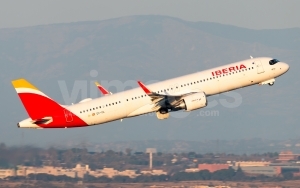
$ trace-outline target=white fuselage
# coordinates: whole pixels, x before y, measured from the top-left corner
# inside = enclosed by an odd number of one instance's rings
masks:
[[[261,58],[255,58],[242,61],[195,73],[147,85],[150,90],[157,93],[167,95],[179,95],[190,92],[204,92],[208,96],[260,83],[262,84],[274,81],[273,79],[285,73],[290,67],[285,63],[279,62],[270,66],[269,61],[273,58],[263,57]],[[67,109],[79,117],[89,125],[94,125],[108,122],[120,119],[136,116],[155,111],[154,105],[149,96],[145,94],[142,88],[137,88],[109,95],[67,107]],[[242,64],[245,68],[240,68]]]

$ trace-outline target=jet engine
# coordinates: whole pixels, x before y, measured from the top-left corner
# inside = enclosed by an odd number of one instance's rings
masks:
[[[184,97],[182,100],[181,104],[178,107],[182,109],[185,109],[186,111],[190,111],[205,107],[207,106],[207,100],[206,96],[204,92],[200,92],[198,93],[192,94]]]

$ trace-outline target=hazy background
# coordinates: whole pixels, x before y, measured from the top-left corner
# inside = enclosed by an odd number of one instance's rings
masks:
[[[211,140],[230,140],[259,138],[273,140],[298,139],[300,132],[299,125],[300,97],[299,80],[300,38],[299,13],[295,10],[300,4],[296,1],[250,1],[169,1],[88,1],[81,3],[83,1],[18,1],[2,1],[0,8],[0,33],[1,109],[0,142],[17,145],[21,144],[50,145],[54,144],[69,145],[84,142],[102,143],[119,141],[172,140],[198,141]],[[242,103],[236,108],[227,108],[219,101],[226,99],[229,103],[234,102],[232,97],[222,95],[209,98],[209,104],[214,103],[213,107],[202,109],[209,112],[218,111],[218,116],[199,116],[200,110],[193,112],[186,118],[172,118],[160,122],[154,115],[134,118],[86,128],[72,129],[41,130],[17,129],[16,124],[28,116],[9,81],[23,76],[59,103],[64,103],[64,93],[59,86],[59,81],[66,83],[67,91],[71,92],[75,82],[81,80],[89,83],[95,80],[101,81],[110,91],[115,92],[116,87],[109,87],[108,82],[118,81],[122,83],[132,80],[140,79],[146,82],[153,80],[162,80],[249,58],[250,54],[255,57],[264,56],[275,57],[290,64],[290,69],[288,73],[277,79],[274,86],[255,86],[235,91],[241,97]],[[89,93],[98,89],[93,85],[87,85]],[[97,70],[98,74],[95,78],[89,74],[93,70]],[[75,103],[83,99],[78,96]],[[184,116],[183,111],[179,116]]]
[[[101,20],[133,15],[165,15],[180,18],[189,21],[203,21],[220,23],[255,29],[266,29],[285,28],[300,27],[299,19],[300,15],[299,11],[300,1],[296,0],[291,0],[287,1],[281,0],[255,0],[251,1],[241,0],[228,0],[224,1],[212,0],[189,0],[185,1],[181,0],[153,0],[149,1],[133,0],[115,0],[111,1],[105,0],[89,0],[85,1],[77,0],[47,0],[43,1],[37,0],[17,1],[1,0],[0,13],[0,28],[20,27],[38,25],[84,21]]]

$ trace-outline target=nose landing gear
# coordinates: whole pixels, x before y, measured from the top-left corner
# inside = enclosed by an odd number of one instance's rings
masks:
[[[258,83],[260,84],[258,85],[263,85],[267,84],[271,86],[274,85],[275,81],[275,79],[273,78],[268,80]]]

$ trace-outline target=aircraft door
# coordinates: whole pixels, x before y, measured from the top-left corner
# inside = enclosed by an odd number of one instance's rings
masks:
[[[73,117],[71,112],[65,109],[64,111],[66,122],[72,122],[73,121]]]
[[[257,74],[261,74],[261,73],[265,72],[262,64],[260,60],[256,60],[258,61],[255,61],[255,63],[257,67]]]

